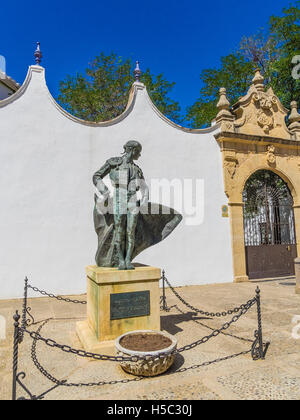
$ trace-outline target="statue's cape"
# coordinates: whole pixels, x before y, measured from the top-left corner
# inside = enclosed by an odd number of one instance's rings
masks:
[[[182,221],[182,215],[170,208],[159,204],[148,202],[146,207],[140,209],[135,234],[135,244],[132,259],[136,257],[140,253],[147,248],[158,243],[167,237],[176,227]],[[98,238],[98,249],[96,255],[96,262],[98,266],[111,267],[118,267],[118,259],[115,244],[114,236],[115,232],[114,227],[114,215],[108,212],[105,214],[99,207],[96,200],[94,211],[94,223]],[[112,199],[109,199],[108,208],[113,208]]]

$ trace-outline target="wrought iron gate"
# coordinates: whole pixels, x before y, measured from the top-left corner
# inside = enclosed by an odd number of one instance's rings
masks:
[[[260,170],[253,174],[247,182],[243,193],[244,209],[244,227],[247,273],[250,279],[276,277],[294,275],[294,260],[297,256],[296,242],[294,222],[293,200],[288,187],[284,181],[277,175],[270,171]]]

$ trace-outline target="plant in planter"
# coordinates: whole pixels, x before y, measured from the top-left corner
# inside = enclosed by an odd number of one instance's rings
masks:
[[[116,339],[116,347],[118,356],[130,357],[131,356],[145,356],[145,359],[137,359],[137,361],[122,361],[121,365],[124,370],[129,373],[140,376],[155,376],[166,372],[172,365],[175,357],[174,352],[177,346],[177,339],[173,336],[165,332],[149,330],[136,330],[124,334]]]

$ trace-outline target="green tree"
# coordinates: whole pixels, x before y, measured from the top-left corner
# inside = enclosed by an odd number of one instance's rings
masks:
[[[130,60],[119,57],[114,53],[107,55],[101,53],[89,65],[84,74],[78,73],[74,76],[68,75],[64,80],[60,82],[60,93],[57,99],[63,107],[69,112],[75,116],[84,120],[97,122],[110,120],[121,114],[125,109],[128,102],[129,92],[134,80],[132,70],[132,64]],[[179,104],[170,98],[169,94],[175,83],[168,82],[161,74],[154,76],[148,68],[141,76],[141,81],[146,84],[149,95],[160,111],[169,118],[178,123],[181,121]]]
[[[271,62],[267,71],[270,76],[271,81],[270,83],[276,93],[280,98],[284,106],[289,107],[292,100],[296,100],[300,107],[300,80],[293,77],[292,74],[294,65],[292,62],[294,56],[300,54],[300,1],[297,1],[295,7],[291,7],[283,10],[283,16],[279,17],[272,16],[270,19],[270,36],[274,41],[275,48],[279,53],[277,59]]]
[[[281,100],[284,106],[289,107],[292,100],[296,100],[300,107],[300,80],[293,77],[292,72],[294,65],[291,61],[295,55],[300,55],[300,29],[299,25],[300,13],[300,1],[296,0],[295,6],[283,10],[281,17],[271,16],[267,30],[261,30],[253,36],[242,38],[239,51],[221,58],[221,67],[207,69],[201,72],[200,77],[202,84],[199,98],[192,106],[187,109],[187,119],[192,128],[208,126],[215,117],[217,113],[216,105],[218,100],[218,92],[220,87],[226,87],[228,98],[232,104],[241,96],[245,95],[254,75],[254,68],[259,66],[268,86],[272,86],[275,93]]]
[[[237,101],[240,96],[244,95],[251,82],[254,72],[255,66],[253,62],[246,60],[244,56],[239,52],[221,58],[221,64],[220,68],[206,69],[201,72],[200,77],[203,85],[200,91],[200,97],[192,106],[187,109],[187,114],[186,118],[190,125],[195,128],[198,127],[208,126],[215,117],[217,113],[216,105],[219,98],[218,94],[220,87],[226,87],[229,100],[233,103]]]
[[[266,76],[271,62],[273,62],[278,58],[279,54],[276,48],[276,44],[275,40],[271,37],[269,31],[265,31],[261,28],[255,35],[248,37],[243,37],[240,43],[240,51],[247,60],[256,64],[256,66],[260,68],[261,72]]]

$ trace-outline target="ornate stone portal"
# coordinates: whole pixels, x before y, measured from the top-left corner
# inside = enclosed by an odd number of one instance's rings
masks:
[[[220,126],[220,132],[215,136],[220,146],[223,159],[223,167],[225,192],[228,197],[230,213],[234,275],[235,282],[248,281],[245,253],[243,214],[243,192],[246,182],[252,174],[261,169],[274,171],[287,183],[293,199],[296,238],[298,255],[300,255],[300,138],[300,116],[297,110],[297,102],[291,102],[291,113],[288,120],[291,125],[286,126],[286,119],[288,110],[283,107],[271,88],[265,90],[264,79],[258,69],[247,94],[231,107],[226,95],[226,89],[220,89],[220,100],[217,106],[219,110],[216,121]]]

